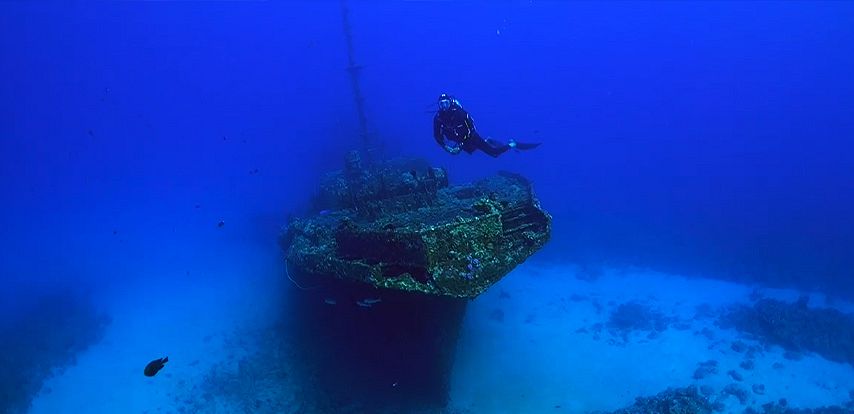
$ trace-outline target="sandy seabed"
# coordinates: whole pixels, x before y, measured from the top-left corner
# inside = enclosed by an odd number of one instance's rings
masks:
[[[637,396],[652,396],[670,387],[701,386],[717,395],[731,383],[748,391],[748,400],[743,404],[734,396],[721,398],[726,412],[739,413],[748,408],[785,398],[791,407],[807,408],[846,403],[854,386],[854,367],[810,354],[791,360],[780,347],[763,347],[732,329],[719,328],[714,317],[697,317],[697,308],[720,309],[737,303],[749,304],[756,287],[709,279],[682,277],[638,270],[605,270],[593,277],[571,266],[551,266],[528,262],[469,304],[463,324],[451,379],[449,412],[474,413],[583,413],[614,410],[632,404]],[[253,351],[236,332],[264,324],[277,305],[269,286],[233,277],[234,272],[250,272],[254,269],[222,269],[226,274],[207,278],[216,282],[171,286],[156,295],[139,295],[129,286],[125,296],[117,295],[108,308],[113,320],[102,341],[78,356],[77,363],[47,381],[31,406],[31,413],[126,413],[233,412],[227,401],[217,397],[206,404],[193,403],[194,393],[215,367],[227,366]],[[635,303],[666,317],[670,324],[661,331],[612,332],[607,325],[612,312],[625,303]],[[154,378],[143,377],[142,369],[149,360],[168,354],[171,363]],[[789,290],[761,289],[762,296],[795,301],[802,293]],[[761,351],[752,355],[753,368],[744,370],[745,351],[732,349],[734,341]],[[714,359],[716,368],[702,378],[694,378],[699,365]],[[824,297],[811,295],[810,306],[824,306]],[[850,304],[832,304],[846,313],[854,310]],[[763,393],[753,392],[754,385],[762,385]],[[300,379],[290,377],[282,388]],[[740,381],[728,372],[735,371]]]

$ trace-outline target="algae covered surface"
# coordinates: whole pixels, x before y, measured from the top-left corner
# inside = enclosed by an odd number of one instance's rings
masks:
[[[289,270],[301,276],[326,276],[368,283],[377,287],[463,298],[476,297],[545,245],[551,235],[551,217],[540,205],[528,180],[516,174],[503,172],[471,184],[448,186],[447,173],[418,160],[393,160],[371,168],[362,167],[351,159],[343,171],[328,176],[315,202],[314,213],[291,219],[281,240]]]

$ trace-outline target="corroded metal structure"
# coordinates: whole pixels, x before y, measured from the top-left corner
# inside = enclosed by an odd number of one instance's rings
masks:
[[[471,184],[450,186],[445,169],[433,167],[423,160],[399,159],[363,167],[358,152],[349,154],[342,170],[330,173],[324,178],[309,215],[291,219],[281,239],[290,272],[303,276],[329,277],[366,283],[376,287],[460,298],[472,298],[483,292],[542,247],[551,237],[551,216],[542,209],[529,181],[520,175],[503,172]]]

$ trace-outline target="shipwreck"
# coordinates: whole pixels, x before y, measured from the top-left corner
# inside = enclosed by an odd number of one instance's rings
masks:
[[[379,288],[459,298],[473,298],[485,291],[542,247],[551,236],[551,217],[541,206],[528,180],[518,174],[503,172],[470,184],[449,185],[447,171],[417,159],[400,159],[364,166],[358,151],[348,155],[343,169],[326,175],[307,215],[291,218],[280,239],[289,272],[302,278],[321,277],[360,282]]]
[[[280,236],[287,276],[299,289],[292,289],[289,303],[294,337],[302,344],[298,358],[302,363],[301,377],[314,378],[314,393],[304,395],[315,407],[327,407],[335,413],[342,406],[358,406],[358,412],[433,412],[447,404],[456,344],[467,304],[544,246],[551,236],[551,216],[542,208],[528,180],[517,174],[502,172],[473,183],[450,186],[447,171],[419,159],[396,159],[373,163],[363,162],[359,152],[350,152],[342,169],[326,174],[304,214],[291,217]]]

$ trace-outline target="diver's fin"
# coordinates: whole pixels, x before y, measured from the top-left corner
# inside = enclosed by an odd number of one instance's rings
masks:
[[[541,143],[528,143],[516,142],[515,149],[522,150],[528,150],[533,149],[541,145]]]

